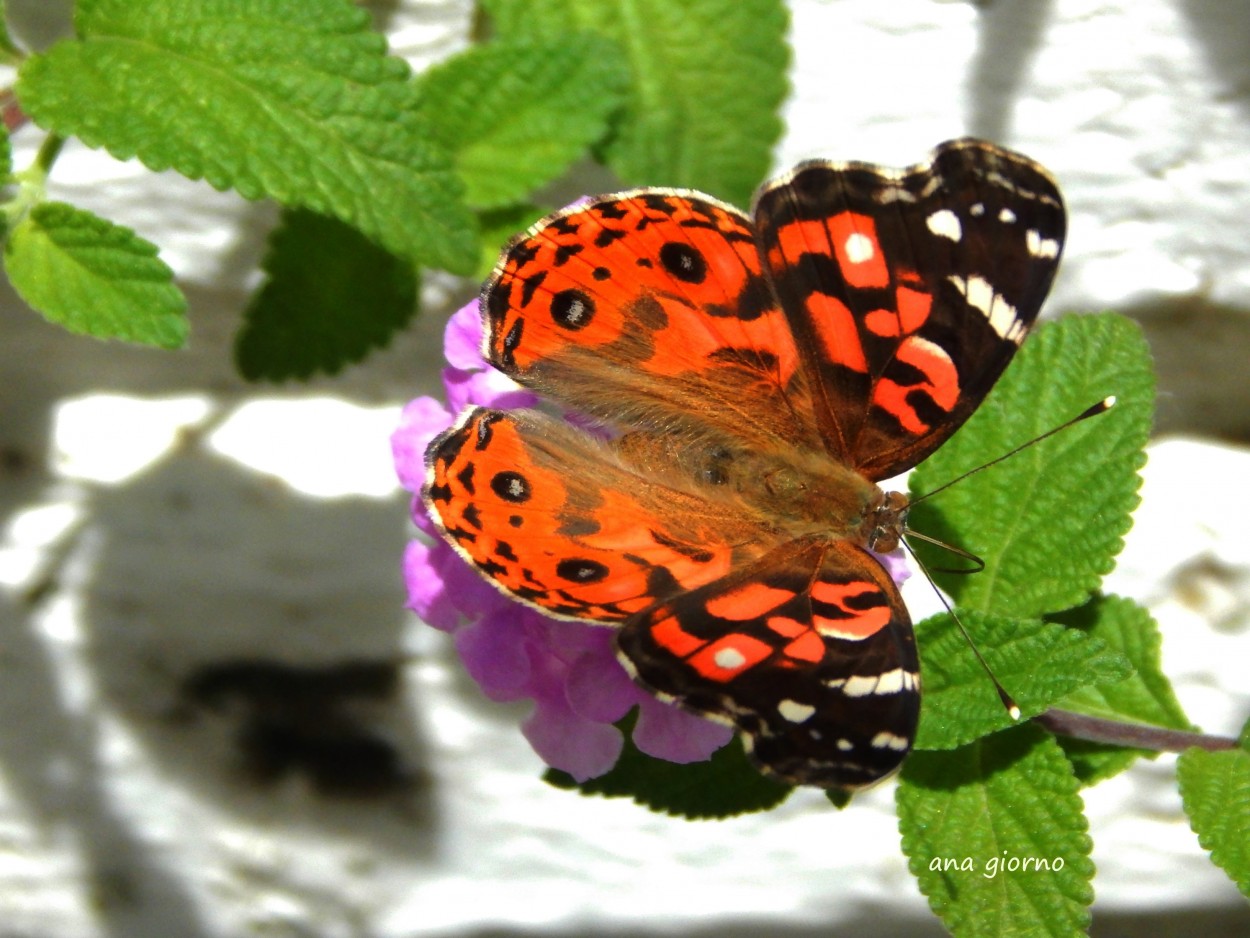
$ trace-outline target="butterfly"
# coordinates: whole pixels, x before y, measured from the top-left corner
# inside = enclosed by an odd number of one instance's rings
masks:
[[[876,484],[918,464],[954,433],[983,400],[1029,331],[1056,272],[1065,232],[1063,200],[1050,174],[1028,158],[983,141],[964,139],[940,144],[927,162],[898,171],[867,163],[808,161],[759,189],[750,214],[694,191],[650,187],[596,198],[554,213],[508,243],[481,294],[486,360],[554,403],[600,420],[616,432],[607,440],[542,409],[469,409],[429,446],[423,498],[445,539],[494,586],[551,616],[615,626],[618,657],[634,679],[659,698],[736,727],[752,759],[766,773],[791,783],[855,790],[896,771],[914,741],[921,706],[919,665],[910,617],[896,585],[876,555],[894,550],[905,532],[908,498]]]

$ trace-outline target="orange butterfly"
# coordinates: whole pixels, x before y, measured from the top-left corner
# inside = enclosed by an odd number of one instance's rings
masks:
[[[980,404],[1026,335],[1054,277],[1066,227],[1061,195],[1045,169],[1019,155],[975,139],[943,143],[927,163],[897,172],[869,164],[809,162],[760,189],[751,216],[696,192],[648,188],[595,199],[544,219],[507,246],[481,297],[487,361],[549,399],[604,420],[621,434],[603,442],[540,410],[469,409],[429,446],[423,499],[447,541],[497,587],[550,615],[616,626],[618,654],[628,671],[656,696],[736,727],[759,767],[788,782],[847,788],[869,785],[896,770],[915,739],[921,683],[911,622],[897,587],[875,555],[895,549],[905,529],[907,498],[876,483],[910,468],[938,448]]]

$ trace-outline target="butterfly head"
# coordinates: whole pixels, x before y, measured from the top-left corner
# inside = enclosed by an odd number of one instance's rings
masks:
[[[869,508],[864,522],[865,544],[869,550],[878,553],[889,553],[898,547],[905,532],[910,503],[907,495],[900,492],[887,492],[881,491],[877,500]]]

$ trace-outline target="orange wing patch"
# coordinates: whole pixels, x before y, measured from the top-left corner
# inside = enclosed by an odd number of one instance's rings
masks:
[[[423,498],[448,540],[494,584],[519,599],[557,616],[595,621],[617,621],[648,608],[662,599],[725,576],[733,565],[767,550],[769,536],[690,493],[663,489],[629,471],[613,460],[610,448],[552,418],[533,411],[506,412],[473,409],[431,446]]]
[[[737,209],[691,193],[657,190],[625,194],[561,212],[537,225],[507,249],[482,294],[487,327],[485,355],[500,370],[549,396],[609,421],[645,409],[648,417],[672,425],[697,424],[746,439],[815,443],[801,400],[805,392],[795,343],[759,259],[750,220]]]

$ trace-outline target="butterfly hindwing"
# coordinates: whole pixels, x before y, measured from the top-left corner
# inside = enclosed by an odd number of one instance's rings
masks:
[[[618,650],[628,670],[655,693],[739,729],[755,761],[774,776],[795,783],[854,789],[877,781],[896,769],[911,747],[919,712],[918,662],[910,620],[897,588],[878,561],[854,544],[816,539],[789,543],[720,580],[671,599],[628,621],[618,635]]]
[[[937,448],[967,419],[1005,368],[1034,321],[1057,268],[1066,229],[1060,191],[1043,168],[1023,157],[981,141],[961,140],[941,145],[928,163],[895,173],[869,164],[810,162],[765,187],[757,196],[753,215],[762,259],[790,323],[814,388],[814,417],[829,453],[877,481],[912,467]]]

